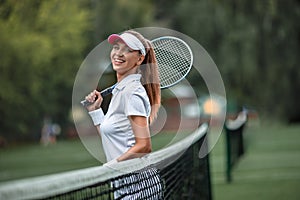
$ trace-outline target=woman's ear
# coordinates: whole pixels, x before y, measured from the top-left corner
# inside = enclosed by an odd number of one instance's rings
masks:
[[[141,65],[145,58],[145,56],[143,55],[141,55],[138,60],[137,65]]]

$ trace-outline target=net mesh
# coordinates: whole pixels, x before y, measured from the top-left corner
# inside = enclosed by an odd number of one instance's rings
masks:
[[[191,50],[187,44],[183,41],[177,38],[173,37],[163,37],[152,41],[158,65],[161,88],[169,87],[177,83],[183,79],[191,69],[193,61],[193,56]]]
[[[130,173],[110,179],[106,181],[101,182],[64,193],[44,198],[45,199],[53,200],[58,199],[101,199],[105,200],[110,199],[130,199],[134,200],[147,199],[152,200],[159,199],[163,199],[163,185],[162,180],[159,175],[159,171],[153,167],[147,167],[147,168]]]
[[[160,151],[155,152],[146,157],[147,162],[143,162],[139,159],[134,159],[115,164],[116,168],[112,169],[104,166],[86,169],[43,177],[22,180],[0,185],[0,199],[62,199],[66,200],[71,199],[124,199],[138,200],[145,199],[181,199],[211,199],[211,195],[209,169],[208,156],[200,159],[198,155],[200,147],[203,143],[207,129],[207,125],[202,125],[196,132],[187,137],[187,138]],[[132,171],[128,172],[129,168]]]

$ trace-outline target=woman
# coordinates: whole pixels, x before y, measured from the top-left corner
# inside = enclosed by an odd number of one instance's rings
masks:
[[[90,115],[101,136],[104,150],[108,163],[118,162],[134,158],[141,157],[146,154],[151,152],[151,143],[149,127],[156,117],[160,104],[160,88],[157,63],[154,51],[150,41],[144,38],[140,33],[129,30],[120,35],[113,34],[108,37],[108,42],[113,45],[110,55],[112,65],[117,77],[117,84],[112,93],[112,98],[106,116],[101,109],[102,98],[100,92],[95,90],[89,94],[85,99],[93,104],[87,107]]]
[[[140,33],[133,31],[127,31],[120,35],[114,34],[109,36],[108,42],[113,45],[110,56],[113,68],[116,73],[117,79],[117,84],[112,92],[112,98],[106,116],[101,109],[102,98],[100,92],[95,90],[86,97],[86,100],[92,103],[87,109],[102,139],[103,148],[108,162],[106,165],[134,158],[142,157],[144,155],[152,151],[149,126],[154,120],[160,106],[160,88],[157,63],[154,51],[150,41],[144,38]],[[112,182],[113,188],[119,188],[114,193],[115,199],[139,199],[143,198],[158,199],[162,199],[162,187],[159,175],[155,169],[149,169],[132,175],[133,177],[119,179]],[[134,187],[126,186],[129,182],[136,185]],[[140,190],[140,185],[146,186],[144,190]]]

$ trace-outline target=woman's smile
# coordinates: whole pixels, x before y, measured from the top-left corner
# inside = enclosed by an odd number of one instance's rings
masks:
[[[118,58],[113,58],[113,64],[118,65],[119,65],[125,62],[125,60]]]

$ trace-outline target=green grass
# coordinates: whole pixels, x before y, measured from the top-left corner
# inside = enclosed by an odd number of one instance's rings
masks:
[[[56,144],[52,145],[44,146],[37,143],[35,144],[26,145],[10,147],[5,149],[0,149],[0,182],[43,175],[45,175],[67,171],[91,167],[103,164],[90,154],[79,139],[76,140],[58,140]],[[174,134],[170,133],[161,134],[161,133],[154,136],[152,140],[153,149],[156,150],[179,140],[187,133],[180,134],[181,137],[174,137]],[[94,140],[90,145],[98,142]]]
[[[43,146],[38,144],[35,144],[23,146],[4,149],[0,150],[0,181],[4,181],[29,177],[49,174],[94,166],[99,164],[99,162],[91,156],[83,146],[79,140],[73,140],[71,141],[59,141],[54,145]]]
[[[228,200],[241,199],[246,200],[250,199],[275,200],[279,200],[283,199],[292,200],[300,199],[300,125],[289,126],[279,125],[263,125],[256,127],[248,127],[245,131],[245,137],[247,144],[246,154],[241,159],[234,168],[232,173],[233,179],[232,183],[228,184],[225,180],[225,157],[224,134],[220,139],[211,154],[211,163],[213,195],[215,200]]]

